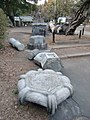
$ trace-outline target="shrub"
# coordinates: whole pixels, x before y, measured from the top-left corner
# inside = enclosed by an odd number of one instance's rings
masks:
[[[7,25],[8,23],[7,18],[3,10],[0,8],[0,49],[2,45],[2,41],[4,40],[6,31],[7,31]]]

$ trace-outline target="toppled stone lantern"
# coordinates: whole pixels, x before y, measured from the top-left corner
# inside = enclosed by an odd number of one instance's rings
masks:
[[[35,35],[39,35],[46,36],[47,28],[47,23],[32,23],[32,35],[34,36]]]
[[[44,69],[51,69],[57,72],[61,71],[61,70],[63,66],[61,62],[61,60],[57,55],[56,53],[52,52],[40,52],[42,53],[38,53],[34,58],[34,62],[38,65]]]
[[[35,49],[47,49],[47,43],[45,43],[45,37],[40,35],[35,35],[37,36],[31,36],[29,40],[29,43],[27,45],[28,49],[32,50]]]
[[[23,75],[20,76],[20,80],[18,82],[19,99],[19,100],[21,104],[24,104],[28,102],[31,102],[42,105],[43,106],[47,108],[48,108],[49,112],[53,114],[54,114],[56,109],[57,109],[57,105],[64,101],[65,100],[71,95],[73,94],[73,87],[70,82],[69,78],[65,76],[60,72],[56,72],[52,70],[48,69],[44,70],[40,69],[37,70],[39,71],[32,70]]]
[[[21,43],[17,40],[13,38],[11,38],[10,37],[9,42],[11,45],[13,47],[20,51],[25,49],[25,48],[24,44]]]

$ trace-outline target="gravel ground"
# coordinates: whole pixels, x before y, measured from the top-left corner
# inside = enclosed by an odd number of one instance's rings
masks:
[[[42,120],[42,117],[45,120],[47,120],[47,116],[48,117],[46,109],[40,106],[39,107],[36,105],[30,103],[30,104],[25,106],[19,105],[18,101],[17,88],[17,83],[20,75],[27,72],[28,71],[32,69],[37,69],[37,66],[32,62],[31,62],[25,58],[25,53],[23,52],[19,52],[15,50],[9,46],[3,50],[5,51],[0,52],[0,120],[32,120]]]
[[[18,80],[20,75],[27,72],[28,71],[32,69],[38,69],[38,67],[32,62],[34,61],[30,61],[26,58],[26,54],[25,51],[22,51],[20,52],[10,46],[7,40],[12,37],[13,37],[19,40],[24,44],[27,45],[29,38],[31,35],[31,31],[30,27],[24,27],[20,28],[10,28],[8,32],[8,36],[6,41],[4,42],[5,46],[5,48],[0,50],[0,120],[47,120],[48,118],[48,116],[46,108],[43,107],[35,104],[29,103],[28,105],[24,106],[20,105],[18,102],[17,85]],[[76,48],[71,48],[69,49],[64,49],[58,50],[60,49],[54,49],[55,52],[60,56],[64,54],[72,53],[76,52]],[[57,41],[63,40],[61,41],[63,41],[67,39],[70,40],[75,40],[79,37],[76,35],[74,36],[57,36]],[[49,45],[51,44],[55,45],[52,42],[51,34],[46,37],[46,41]],[[87,47],[83,48],[83,49],[79,47],[77,51],[82,51],[80,52],[87,51],[87,52],[90,50],[89,47]],[[85,39],[88,39],[88,36],[84,36]]]
[[[5,49],[0,50],[0,120],[43,120],[41,119],[46,120],[48,119],[48,115],[46,110],[47,109],[40,106],[31,103],[27,104],[29,105],[23,106],[18,103],[17,84],[18,80],[20,75],[27,72],[28,71],[32,69],[37,69],[38,67],[31,61],[30,61],[26,58],[25,51],[22,51],[20,52],[10,46],[6,40],[5,42]],[[29,35],[21,33],[14,32],[10,32],[9,35],[9,37],[14,37],[20,39],[20,40],[23,39],[22,43],[26,43],[26,39]],[[22,32],[22,29],[21,30]]]

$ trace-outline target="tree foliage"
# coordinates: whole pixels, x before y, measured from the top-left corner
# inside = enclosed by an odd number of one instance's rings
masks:
[[[5,14],[1,8],[0,10],[0,39],[3,39],[5,34],[4,33],[6,32],[7,28],[7,18]]]
[[[57,16],[59,11],[58,10],[59,9],[61,14],[62,12],[63,14],[68,13],[65,15],[69,15],[68,14],[70,15],[69,10],[69,7],[71,6],[71,10],[73,10],[73,16],[71,22],[67,25],[66,23],[62,25],[61,29],[63,33],[64,34],[69,35],[73,35],[77,27],[85,21],[88,16],[90,17],[90,0],[80,0],[72,1],[73,5],[73,7],[71,4],[70,6],[71,2],[71,0],[69,5],[69,3],[68,2],[66,2],[70,0],[67,0],[63,0],[64,1],[61,0],[59,1],[59,0],[57,0],[57,4],[59,7],[58,6],[56,10],[57,10]],[[62,10],[60,7],[61,7],[63,6]],[[61,4],[61,1],[63,2]],[[60,2],[60,6],[59,3],[59,2]],[[64,4],[64,6],[62,5]]]
[[[67,16],[71,14],[71,9],[74,4],[74,0],[57,0],[56,7],[57,12],[57,16],[58,16],[62,15]]]
[[[51,0],[49,0],[48,3],[43,4],[45,5],[40,6],[41,11],[41,15],[44,16],[44,19],[50,19],[54,18],[54,2]]]
[[[62,16],[66,16],[70,15],[72,6],[73,6],[74,2],[74,0],[49,0],[48,3],[47,3],[43,6],[41,10],[42,14],[42,15],[46,16],[44,17],[50,19],[51,18],[52,19],[53,18],[54,20],[55,16],[58,17],[64,15]]]
[[[77,4],[80,5],[79,9],[77,11],[74,16],[74,17],[69,25],[69,26],[66,32],[66,35],[68,35],[72,34],[73,35],[76,29],[79,25],[83,23],[89,14],[90,6],[90,0],[82,0]]]
[[[37,5],[33,5],[31,4],[26,2],[26,0],[15,0],[17,1],[11,0],[0,0],[0,9],[1,7],[6,14],[7,15],[13,16],[26,13],[30,13],[31,11],[35,10],[36,6]]]
[[[5,34],[7,30],[7,22],[8,24],[7,18],[5,14],[1,8],[0,10],[0,49],[1,47],[2,41],[5,37]]]

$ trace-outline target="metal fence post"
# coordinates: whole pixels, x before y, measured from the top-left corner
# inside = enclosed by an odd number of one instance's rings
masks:
[[[81,38],[82,32],[80,29],[79,36],[79,40]]]
[[[53,39],[53,43],[55,43],[55,31],[53,31],[52,34]]]

